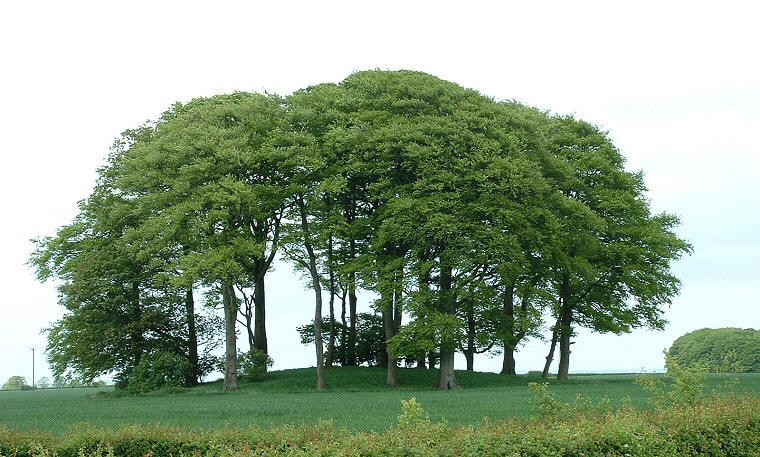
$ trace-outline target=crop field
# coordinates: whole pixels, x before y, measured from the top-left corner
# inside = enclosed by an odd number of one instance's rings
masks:
[[[435,423],[445,422],[453,426],[476,425],[486,417],[492,420],[528,418],[538,414],[528,383],[544,381],[539,378],[524,376],[508,377],[490,373],[456,372],[463,389],[439,392],[433,388],[436,370],[402,369],[400,375],[403,386],[399,388],[384,387],[385,372],[381,368],[346,368],[328,369],[328,391],[316,392],[314,369],[283,370],[266,374],[263,380],[256,382],[241,381],[239,391],[224,394],[220,381],[208,383],[196,388],[134,396],[120,396],[109,389],[41,389],[34,391],[0,391],[0,427],[23,432],[33,430],[62,435],[74,429],[90,426],[115,430],[128,425],[163,425],[195,431],[235,427],[314,424],[330,419],[337,428],[366,432],[383,432],[398,423],[402,401],[415,397]],[[560,401],[573,404],[579,395],[594,405],[607,396],[613,408],[629,403],[636,408],[651,409],[650,396],[635,382],[636,374],[615,375],[576,375],[563,384],[549,379],[551,393]],[[706,392],[728,391],[728,383],[736,393],[760,398],[760,374],[708,375]]]

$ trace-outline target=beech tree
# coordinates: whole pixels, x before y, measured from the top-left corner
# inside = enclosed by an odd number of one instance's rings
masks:
[[[178,273],[175,283],[191,286],[197,282],[220,288],[226,324],[226,389],[234,390],[236,347],[235,325],[240,304],[235,292],[235,285],[253,286],[254,317],[253,345],[266,353],[265,306],[264,279],[279,246],[280,227],[286,196],[284,189],[287,172],[282,164],[279,143],[288,126],[278,97],[238,93],[230,95],[196,100],[186,105],[176,105],[158,121],[151,143],[130,150],[123,159],[123,173],[118,183],[119,187],[145,205],[151,213],[150,219],[135,231],[142,240],[153,240],[149,246],[176,244],[178,239],[187,241],[168,262],[166,268]]]
[[[82,378],[87,382],[102,374],[113,372],[120,381],[127,384],[132,368],[138,364],[145,353],[157,351],[170,351],[192,359],[194,352],[197,369],[197,341],[182,316],[183,290],[157,281],[155,265],[143,260],[126,240],[124,234],[142,218],[137,206],[110,191],[106,173],[101,170],[101,181],[91,196],[80,204],[80,212],[72,223],[60,229],[56,236],[37,240],[37,247],[29,262],[36,268],[39,280],[58,279],[59,301],[67,310],[63,317],[49,328],[47,354],[56,377]],[[185,380],[191,385],[200,373],[190,372]]]
[[[560,350],[559,379],[568,379],[570,344],[574,325],[581,325],[599,332],[623,333],[641,325],[660,330],[664,326],[663,309],[678,292],[681,283],[670,271],[670,263],[691,250],[691,246],[673,232],[679,221],[675,216],[667,214],[652,215],[646,198],[642,174],[625,171],[623,157],[603,132],[585,122],[566,117],[553,119],[550,141],[551,154],[546,173],[558,192],[553,204],[560,232],[552,246],[552,281],[559,299],[556,314]]]

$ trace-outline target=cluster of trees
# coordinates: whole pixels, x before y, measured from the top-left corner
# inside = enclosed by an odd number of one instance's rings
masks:
[[[685,367],[695,369],[705,369],[711,372],[722,373],[760,373],[760,330],[733,328],[704,328],[686,334],[676,339],[667,354],[677,360],[679,364]]]
[[[397,385],[399,358],[438,361],[440,389],[456,387],[454,354],[463,351],[471,369],[475,353],[498,348],[504,353],[504,374],[514,374],[514,352],[526,338],[539,334],[545,316],[551,316],[552,342],[546,370],[559,344],[559,378],[567,378],[572,335],[579,325],[601,332],[621,333],[640,326],[663,327],[662,309],[678,291],[680,281],[670,273],[670,263],[691,249],[673,232],[679,220],[671,214],[651,214],[641,173],[626,172],[623,157],[605,133],[589,123],[566,116],[553,116],[511,101],[498,101],[426,74],[407,71],[358,71],[338,84],[323,84],[298,91],[287,98],[242,92],[175,104],[156,121],[125,132],[115,144],[90,197],[81,203],[78,217],[52,237],[40,239],[31,260],[41,281],[56,277],[66,315],[49,329],[48,355],[54,372],[90,378],[111,371],[126,383],[146,355],[164,352],[187,358],[186,384],[193,384],[211,367],[216,331],[224,332],[225,390],[237,388],[237,323],[244,325],[250,347],[267,354],[265,278],[277,256],[303,271],[314,294],[313,328],[301,336],[315,345],[318,389],[325,386],[325,365],[386,362],[388,385]],[[358,346],[362,319],[357,311],[357,293],[363,290],[374,293],[383,355],[374,359]],[[205,304],[223,309],[221,322],[194,305],[201,293]]]

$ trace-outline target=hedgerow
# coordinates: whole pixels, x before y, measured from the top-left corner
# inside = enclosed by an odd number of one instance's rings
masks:
[[[453,427],[443,423],[434,423],[415,399],[405,402],[397,425],[383,433],[359,433],[335,427],[331,422],[321,422],[315,425],[289,425],[267,428],[226,428],[214,431],[193,431],[160,426],[131,426],[114,431],[80,426],[64,437],[0,428],[0,456],[46,456],[224,456],[234,457],[275,455],[304,456],[619,456],[662,456],[685,455],[742,456],[760,455],[760,399],[754,397],[715,398],[692,405],[662,408],[652,411],[624,408],[614,412],[597,410],[566,412],[555,417],[493,422],[486,420],[469,427]]]

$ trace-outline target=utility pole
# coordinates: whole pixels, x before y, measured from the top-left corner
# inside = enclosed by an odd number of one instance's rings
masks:
[[[31,348],[32,354],[32,384],[33,390],[35,387],[35,349],[37,349],[33,347]]]

